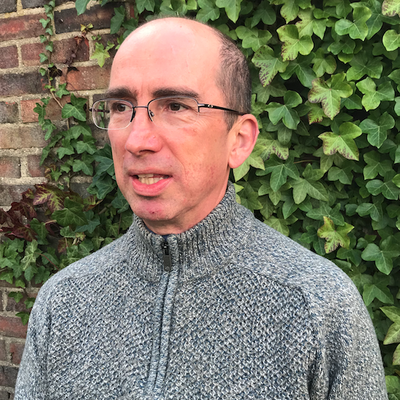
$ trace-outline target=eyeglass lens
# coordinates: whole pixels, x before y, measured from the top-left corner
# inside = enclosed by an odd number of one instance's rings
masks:
[[[173,127],[188,126],[196,121],[198,114],[198,104],[195,99],[186,97],[166,97],[153,100],[146,106],[133,107],[132,104],[126,101],[117,99],[110,99],[98,101],[93,104],[92,112],[95,125],[103,129],[123,129],[127,127],[135,116],[139,108],[147,108],[150,119],[158,126]]]

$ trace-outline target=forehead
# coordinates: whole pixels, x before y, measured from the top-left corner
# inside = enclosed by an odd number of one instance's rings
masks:
[[[117,87],[127,87],[131,92],[140,93],[151,92],[167,87],[185,88],[201,95],[207,92],[216,90],[216,84],[220,61],[219,53],[220,45],[219,41],[211,29],[193,21],[169,19],[154,21],[137,30],[127,38],[119,50],[114,60],[111,73],[110,89]]]

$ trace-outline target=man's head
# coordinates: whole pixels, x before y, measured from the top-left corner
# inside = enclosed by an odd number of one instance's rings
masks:
[[[151,114],[144,108],[138,108],[132,121],[125,129],[115,129],[110,123],[109,134],[112,147],[117,181],[120,188],[135,213],[144,220],[148,228],[159,234],[180,233],[192,227],[208,215],[224,196],[230,168],[235,168],[243,163],[253,148],[258,132],[256,119],[250,114],[226,118],[227,111],[203,107],[194,120],[182,125],[164,125],[157,122],[157,118],[150,119]],[[207,26],[191,20],[176,18],[153,20],[135,31],[124,41],[115,58],[111,74],[108,97],[124,99],[136,106],[145,106],[153,99],[168,96],[189,96],[200,102],[227,108],[237,108],[240,113],[248,112],[248,94],[235,96],[226,85],[232,86],[231,81],[248,82],[248,75],[237,77],[234,71],[243,69],[245,61],[230,42],[222,39],[219,33]],[[174,114],[179,109],[185,110],[182,105],[174,103],[167,111]],[[240,67],[230,67],[229,55],[242,63]],[[244,84],[245,91],[249,91],[249,85]]]

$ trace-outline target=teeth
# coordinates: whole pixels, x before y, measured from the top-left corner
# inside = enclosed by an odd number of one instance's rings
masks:
[[[149,185],[154,184],[160,181],[161,180],[166,178],[166,176],[151,174],[139,174],[141,175],[137,175],[139,180],[141,183]]]

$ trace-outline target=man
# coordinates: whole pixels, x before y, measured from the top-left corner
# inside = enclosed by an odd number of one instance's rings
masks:
[[[249,211],[236,204],[233,185],[228,183],[229,168],[239,167],[252,151],[258,132],[256,119],[249,112],[250,91],[244,58],[232,43],[211,28],[191,20],[168,18],[148,22],[128,37],[119,50],[113,64],[107,99],[93,105],[94,121],[99,126],[108,129],[113,152],[117,182],[135,214],[133,225],[125,236],[94,254],[66,268],[47,282],[41,290],[32,312],[27,340],[16,389],[15,399],[247,399],[379,400],[387,398],[378,344],[368,313],[354,285],[335,265],[303,248],[255,219]]]

